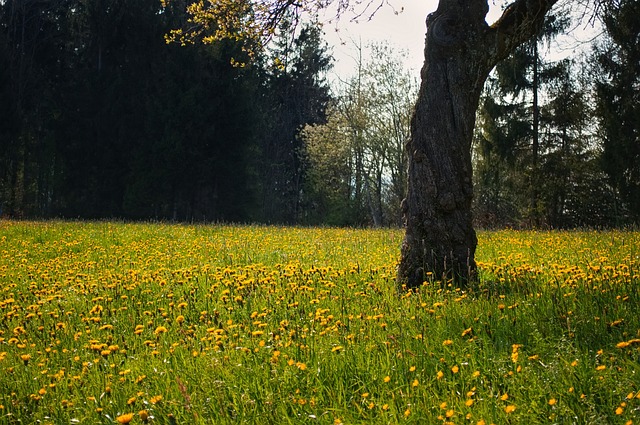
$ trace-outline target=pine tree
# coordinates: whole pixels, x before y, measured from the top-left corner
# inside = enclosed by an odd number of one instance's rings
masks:
[[[601,163],[618,198],[617,215],[621,223],[630,221],[636,223],[640,222],[640,19],[640,3],[634,0],[616,0],[605,11],[603,20],[607,38],[595,48],[593,56],[597,65],[596,100],[597,104],[596,113],[599,120],[602,145]]]

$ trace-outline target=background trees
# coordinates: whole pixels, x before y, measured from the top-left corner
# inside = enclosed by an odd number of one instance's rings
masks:
[[[59,217],[250,221],[294,224],[401,225],[400,203],[406,192],[405,144],[415,97],[417,74],[403,68],[403,56],[386,45],[367,46],[351,77],[330,85],[331,54],[317,25],[301,26],[293,32],[283,25],[267,51],[250,48],[254,38],[181,45],[164,43],[164,35],[185,23],[189,16],[182,2],[78,0],[8,0],[0,3],[0,214],[18,217]],[[583,56],[557,56],[551,38],[567,29],[565,19],[548,19],[543,36],[521,47],[497,67],[485,89],[478,116],[473,160],[475,185],[474,214],[479,226],[602,226],[638,223],[640,207],[639,76],[637,3],[626,0],[601,3],[604,36]]]
[[[370,52],[366,61],[361,54],[357,61],[356,74],[341,84],[335,101],[328,110],[327,124],[306,126],[302,134],[310,164],[308,188],[312,202],[307,209],[307,219],[311,222],[325,222],[335,224],[364,225],[399,225],[401,221],[400,204],[406,190],[406,161],[405,144],[409,136],[410,116],[417,92],[417,82],[402,65],[402,53],[395,53],[388,44],[374,44],[367,47]]]
[[[0,211],[11,216],[113,217],[162,219],[295,222],[300,195],[291,183],[301,186],[303,167],[299,164],[296,132],[301,125],[322,121],[329,90],[321,75],[328,69],[329,59],[317,29],[305,28],[291,45],[283,43],[278,55],[290,58],[284,69],[270,67],[266,56],[247,61],[252,39],[224,40],[211,44],[167,45],[163,36],[187,20],[185,5],[147,0],[135,2],[92,0],[39,1],[19,0],[0,2],[0,113]],[[279,174],[266,171],[278,168]]]
[[[615,216],[618,222],[638,222],[640,216],[640,23],[637,18],[640,11],[640,4],[632,0],[615,0],[605,9],[603,21],[607,37],[595,46],[593,54],[595,61],[595,89],[596,115],[599,121],[599,135],[602,144],[601,167],[606,174],[615,199]]]
[[[599,134],[600,130],[591,118],[597,112],[591,90],[602,76],[602,71],[588,66],[586,56],[558,57],[554,53],[552,41],[570,22],[550,16],[539,38],[515,51],[509,58],[498,65],[488,82],[478,115],[478,129],[475,149],[476,179],[475,217],[480,226],[540,226],[551,227],[606,226],[624,218],[615,210],[616,190],[606,177],[602,162],[602,154],[607,144]],[[630,61],[628,71],[637,76]],[[622,96],[629,99],[634,96],[630,91]],[[610,123],[618,121],[611,117]],[[638,145],[628,139],[627,143]]]
[[[326,120],[326,110],[331,99],[329,86],[325,76],[332,66],[331,57],[326,44],[322,39],[322,31],[318,25],[305,25],[296,37],[289,37],[288,23],[284,24],[282,39],[276,40],[275,46],[270,52],[269,62],[265,75],[266,83],[264,96],[266,117],[263,130],[260,137],[256,175],[260,191],[260,209],[258,218],[263,221],[293,224],[299,222],[305,214],[305,183],[308,176],[308,163],[299,133],[304,125],[323,124]]]

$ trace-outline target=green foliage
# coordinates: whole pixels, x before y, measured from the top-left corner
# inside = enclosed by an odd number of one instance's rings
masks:
[[[439,423],[447,421],[477,423],[625,423],[636,418],[640,405],[638,285],[638,232],[481,232],[478,261],[482,280],[466,292],[429,281],[415,291],[398,292],[395,279],[400,230],[373,230],[68,222],[0,222],[0,422],[113,424],[118,423]]]
[[[326,109],[331,99],[330,89],[325,77],[332,66],[332,59],[327,45],[322,39],[321,26],[308,24],[302,27],[297,36],[290,40],[290,30],[285,24],[281,37],[276,39],[275,46],[270,50],[266,73],[266,91],[264,95],[265,118],[256,164],[257,173],[256,178],[259,182],[261,211],[257,218],[263,222],[276,223],[294,223],[302,221],[309,202],[310,195],[306,186],[309,165],[299,133],[300,129],[306,125],[323,124],[326,120]]]
[[[603,20],[607,38],[595,47],[593,57],[597,65],[594,70],[596,74],[596,113],[600,121],[602,144],[602,153],[601,157],[602,167],[617,195],[618,216],[623,221],[629,221],[637,223],[640,218],[640,97],[640,49],[639,44],[640,26],[635,18],[640,11],[637,1],[616,1],[607,9]]]
[[[588,118],[593,112],[587,97],[590,82],[582,70],[583,64],[569,59],[546,61],[541,51],[544,40],[550,41],[568,26],[568,21],[550,16],[540,38],[516,50],[512,56],[499,64],[488,84],[478,115],[478,131],[476,137],[476,196],[474,206],[477,223],[485,227],[514,226],[547,226],[557,228],[581,226],[605,226],[613,224],[616,216],[613,193],[599,164],[594,124]]]
[[[327,70],[329,60],[321,45],[321,32],[305,28],[296,44],[299,56],[286,73],[272,73],[263,56],[236,67],[230,59],[245,60],[250,40],[219,40],[214,43],[180,46],[165,44],[164,35],[188,19],[184,6],[147,0],[134,3],[93,1],[7,2],[0,3],[0,111],[5,118],[0,124],[0,212],[12,216],[115,217],[183,220],[270,221],[294,221],[296,216],[281,205],[300,204],[287,193],[294,178],[303,179],[295,134],[304,123],[322,121],[328,90],[320,75]],[[262,172],[284,157],[297,158],[287,165],[285,176],[276,180],[280,191],[266,190],[273,181]],[[265,212],[263,199],[273,199],[275,207]],[[270,143],[278,144],[277,156],[266,150]]]
[[[397,225],[401,223],[400,203],[406,193],[406,165],[405,144],[409,136],[410,120],[417,93],[417,84],[403,67],[402,56],[394,53],[388,44],[374,44],[369,47],[371,58],[366,62],[361,59],[357,66],[357,73],[342,85],[336,101],[327,111],[329,121],[325,124],[305,127],[301,133],[310,162],[309,185],[314,201],[308,213],[313,222],[324,222],[341,225]]]

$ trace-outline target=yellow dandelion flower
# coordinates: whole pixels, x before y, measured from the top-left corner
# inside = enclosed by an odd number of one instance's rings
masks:
[[[438,371],[436,375],[436,376],[438,380],[443,378],[444,377],[444,373],[442,371]]]
[[[601,371],[606,369],[606,365],[600,365],[596,367],[596,369],[597,371]]]
[[[163,398],[163,396],[161,395],[157,395],[152,397],[151,396],[150,403],[155,404],[156,404],[162,400]]]
[[[486,425],[486,422],[482,419],[478,421],[476,425]]]
[[[404,413],[404,416],[407,417],[411,414],[411,413],[410,409],[406,409]]]
[[[334,352],[340,351],[343,347],[341,346],[334,346],[331,351]]]
[[[390,382],[391,379],[390,376],[385,376],[383,379],[384,382],[386,383]]]
[[[557,404],[557,400],[555,398],[551,398],[548,402],[549,405],[552,406],[556,405]]]
[[[452,367],[451,370],[454,374],[458,373],[459,371],[459,367],[456,365]]]
[[[474,404],[474,400],[473,399],[469,399],[465,401],[465,405],[468,407],[470,407]]]
[[[453,417],[455,413],[453,409],[449,409],[451,410],[447,410],[445,414],[446,417],[449,418]]]
[[[516,409],[516,406],[514,405],[509,405],[504,408],[506,409],[504,409],[507,414],[513,413]]]
[[[509,397],[508,393],[504,393],[506,394],[504,394],[499,398],[503,401],[506,401]]]
[[[388,404],[384,404],[382,407],[382,411],[383,410],[385,411],[389,409],[389,405]]]
[[[420,384],[419,383],[418,379],[415,379],[412,383],[412,387],[416,387]]]
[[[411,366],[409,369],[410,372],[414,372],[416,370],[416,366]]]
[[[131,422],[133,418],[133,413],[126,413],[128,414],[124,414],[117,417],[116,420],[119,424],[127,424]]]
[[[442,344],[444,345],[442,346],[448,346],[453,344],[453,341],[449,339],[445,340],[444,340]]]
[[[146,410],[142,410],[138,412],[138,414],[139,418],[143,421],[147,421],[149,417],[149,412]]]
[[[617,407],[615,411],[616,415],[622,415],[624,411],[624,408],[622,407]]]

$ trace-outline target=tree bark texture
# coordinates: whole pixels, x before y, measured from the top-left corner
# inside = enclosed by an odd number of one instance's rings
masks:
[[[425,46],[425,62],[421,72],[421,85],[411,125],[411,136],[407,145],[408,163],[408,180],[407,195],[402,206],[406,228],[398,274],[398,285],[414,288],[429,280],[453,281],[462,285],[476,277],[475,253],[477,240],[472,223],[471,201],[473,196],[472,179],[471,148],[477,106],[487,76],[496,63],[510,54],[516,47],[532,37],[539,31],[545,16],[556,0],[517,0],[508,7],[499,21],[489,27],[485,20],[488,9],[487,0],[440,0],[438,9],[427,17],[427,32]]]

